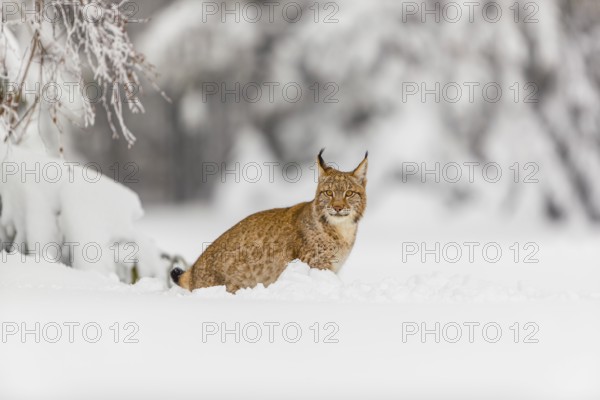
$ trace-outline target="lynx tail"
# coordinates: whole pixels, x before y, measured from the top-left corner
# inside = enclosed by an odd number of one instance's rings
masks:
[[[171,271],[171,277],[174,282],[175,283],[181,287],[189,290],[190,286],[190,271],[184,271],[180,268],[176,268]]]

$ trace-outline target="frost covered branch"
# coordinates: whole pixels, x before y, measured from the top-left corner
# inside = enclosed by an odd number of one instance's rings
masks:
[[[133,46],[126,28],[130,22],[139,22],[123,11],[127,2],[113,3],[107,0],[55,0],[51,1],[35,0],[33,12],[27,11],[21,3],[14,3],[12,8],[3,2],[3,11],[10,10],[2,15],[2,28],[0,32],[0,57],[2,81],[0,119],[5,141],[11,138],[17,143],[21,140],[33,115],[39,115],[42,107],[46,108],[54,125],[61,131],[60,116],[64,116],[73,123],[77,124],[77,115],[81,116],[84,128],[93,125],[97,114],[95,103],[100,104],[105,113],[114,139],[122,135],[131,147],[136,138],[126,125],[124,118],[124,107],[135,113],[144,112],[144,108],[139,98],[142,78],[146,78],[157,89],[153,67]],[[12,55],[20,59],[18,72],[11,74],[10,65],[15,60],[7,60]],[[76,86],[75,95],[63,96],[64,88],[68,82],[70,90]],[[23,55],[18,50],[18,40],[27,43],[28,49]],[[91,88],[96,96],[92,102],[88,95]],[[77,103],[79,110],[74,110],[67,103]],[[55,90],[48,100],[48,88]],[[36,90],[27,89],[33,85]]]

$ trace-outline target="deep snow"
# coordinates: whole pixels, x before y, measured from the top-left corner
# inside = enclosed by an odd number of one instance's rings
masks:
[[[445,224],[432,224],[422,215],[405,217],[411,233],[386,228],[388,207],[373,207],[362,225],[354,252],[339,276],[327,271],[314,271],[299,263],[292,263],[275,285],[239,291],[234,297],[220,287],[187,292],[158,278],[146,278],[131,286],[112,276],[4,254],[0,269],[0,312],[4,339],[0,346],[0,392],[11,399],[199,398],[321,398],[502,399],[592,399],[600,397],[600,345],[597,340],[600,329],[600,290],[597,233],[584,229],[553,230],[536,227],[518,229],[497,221],[483,226],[476,218],[444,218]],[[157,240],[158,246],[180,253],[190,261],[202,250],[202,243],[211,241],[248,210],[215,213],[191,206],[150,210],[138,227]],[[534,241],[539,245],[538,264],[514,263],[511,252],[497,263],[475,262],[439,263],[414,257],[402,262],[402,241],[459,242],[473,239],[495,241],[505,250],[514,242]],[[429,220],[439,218],[434,208],[420,204],[431,211]],[[37,344],[35,332],[23,335],[24,329],[37,330],[41,341]],[[57,324],[62,334],[57,343],[48,343],[56,339]],[[420,217],[421,224],[413,224],[410,219]],[[73,330],[73,344],[69,339],[69,325]]]

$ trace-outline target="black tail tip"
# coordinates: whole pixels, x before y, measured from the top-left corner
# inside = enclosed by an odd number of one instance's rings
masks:
[[[179,268],[176,268],[172,270],[170,274],[173,281],[177,284],[179,284],[179,278],[183,275],[185,271]]]

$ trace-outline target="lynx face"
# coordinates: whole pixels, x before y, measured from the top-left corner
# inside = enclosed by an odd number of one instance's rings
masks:
[[[316,195],[316,207],[318,214],[328,222],[334,224],[350,221],[354,222],[358,222],[362,216],[366,207],[366,175],[368,162],[366,157],[354,171],[350,172],[341,172],[325,165],[321,155],[319,155],[319,182]]]

